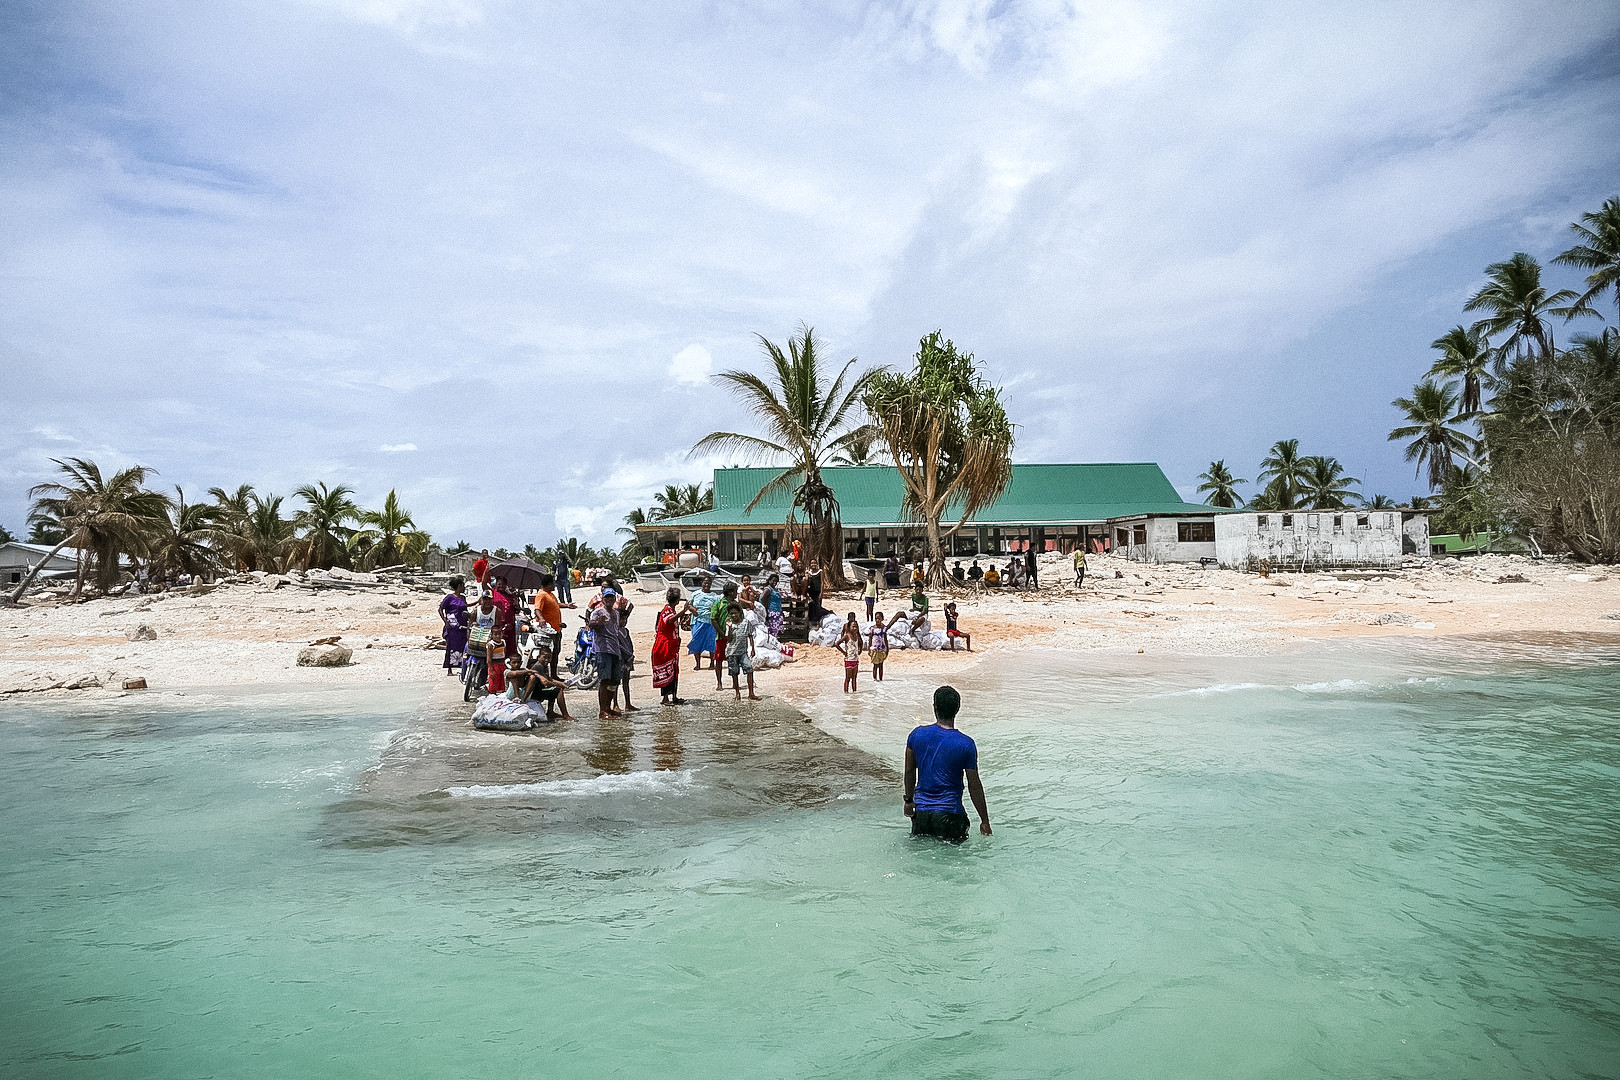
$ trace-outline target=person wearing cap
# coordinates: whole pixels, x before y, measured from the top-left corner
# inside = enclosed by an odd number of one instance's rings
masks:
[[[906,739],[903,812],[912,822],[912,836],[934,836],[955,844],[966,840],[969,822],[962,799],[965,786],[979,818],[979,832],[986,837],[992,833],[985,796],[979,776],[975,740],[956,729],[955,722],[962,701],[957,690],[947,685],[936,689],[933,700],[935,723],[916,727]]]
[[[601,589],[601,603],[590,605],[586,618],[587,625],[593,632],[598,676],[599,719],[623,716],[616,706],[619,684],[622,677],[622,654],[624,650],[619,637],[624,633],[616,607],[618,593],[610,587]]]

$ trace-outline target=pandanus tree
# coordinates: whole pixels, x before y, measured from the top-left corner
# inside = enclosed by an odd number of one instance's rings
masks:
[[[48,559],[70,543],[82,553],[74,594],[82,592],[89,566],[82,559],[87,554],[93,561],[97,586],[105,593],[117,583],[121,557],[146,558],[154,537],[166,519],[168,500],[163,494],[145,488],[145,481],[155,471],[145,466],[132,466],[106,477],[95,463],[82,458],[52,459],[64,479],[31,487],[29,495],[35,500],[31,521],[55,521],[64,533],[47,557],[37,562],[6,600],[17,604]]]
[[[1415,387],[1411,397],[1395,399],[1391,404],[1404,412],[1407,423],[1392,430],[1388,437],[1390,441],[1411,440],[1405,448],[1405,460],[1416,462],[1420,473],[1426,465],[1430,490],[1440,491],[1457,459],[1473,464],[1472,454],[1477,453],[1474,439],[1453,425],[1458,397],[1450,386],[1427,379]]]
[[[1481,410],[1483,389],[1490,378],[1490,364],[1491,352],[1488,339],[1478,327],[1468,328],[1458,325],[1430,344],[1443,355],[1431,365],[1429,375],[1445,380],[1454,378],[1461,380],[1460,416],[1473,416]]]
[[[1482,311],[1487,314],[1473,326],[1483,337],[1501,338],[1499,358],[1505,364],[1509,348],[1520,357],[1530,345],[1545,362],[1553,357],[1554,343],[1549,316],[1567,317],[1577,312],[1577,294],[1570,290],[1550,292],[1542,285],[1540,264],[1531,255],[1521,252],[1504,261],[1492,264],[1486,270],[1488,281],[1465,304],[1464,311]]]
[[[833,374],[820,358],[821,347],[811,327],[801,326],[797,335],[788,339],[785,349],[761,335],[756,335],[770,365],[767,377],[743,370],[727,370],[714,377],[738,398],[763,429],[759,435],[727,431],[712,432],[694,445],[693,454],[708,451],[733,452],[746,459],[784,463],[785,467],[753,496],[746,509],[751,510],[767,498],[783,494],[792,495],[785,528],[790,535],[799,530],[798,514],[804,514],[804,556],[822,563],[826,585],[836,589],[845,585],[841,515],[837,498],[823,477],[823,470],[842,451],[871,434],[857,419],[861,401],[877,374],[877,369],[854,371],[858,359],[850,358]]]
[[[983,379],[971,354],[961,352],[937,330],[922,339],[911,372],[881,371],[874,375],[864,394],[865,405],[900,475],[904,491],[903,512],[926,528],[929,556],[928,581],[935,586],[946,584],[945,536],[954,535],[972,516],[994,504],[1010,483],[1015,432],[1000,399],[1000,390]],[[942,524],[948,516],[957,519],[946,529]]]
[[[1620,197],[1607,198],[1598,211],[1583,213],[1580,221],[1569,226],[1581,241],[1552,260],[1557,264],[1576,267],[1591,271],[1585,279],[1586,291],[1577,298],[1576,305],[1584,311],[1606,291],[1612,292],[1618,315],[1620,312]]]
[[[1208,470],[1197,478],[1202,482],[1197,489],[1198,493],[1209,493],[1205,501],[1211,506],[1234,508],[1242,504],[1242,500],[1236,491],[1236,485],[1249,482],[1245,479],[1234,477],[1222,458],[1211,463]]]

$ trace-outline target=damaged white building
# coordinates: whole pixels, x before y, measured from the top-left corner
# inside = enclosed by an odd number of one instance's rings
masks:
[[[1267,512],[1213,510],[1209,515],[1146,515],[1111,521],[1116,537],[1116,548],[1130,559],[1147,562],[1205,562],[1239,570],[1295,568],[1386,567],[1399,565],[1404,557],[1429,554],[1427,515],[1413,509],[1371,510],[1348,508],[1342,510]]]

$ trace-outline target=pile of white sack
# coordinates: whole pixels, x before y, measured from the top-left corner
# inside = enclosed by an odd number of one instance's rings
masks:
[[[509,731],[523,731],[548,722],[544,705],[537,702],[522,703],[510,700],[499,694],[488,694],[479,701],[472,715],[473,726],[482,730]]]
[[[769,633],[765,623],[765,614],[763,605],[757,605],[754,613],[745,617],[750,626],[754,647],[753,664],[756,670],[777,668],[796,659],[794,647],[791,643],[783,643]]]
[[[944,631],[933,629],[926,615],[913,620],[903,619],[895,623],[887,632],[888,649],[892,651],[906,649],[938,650],[947,647],[947,636]],[[837,645],[842,633],[845,620],[835,614],[825,616],[820,626],[810,629],[809,642],[814,645],[833,647]],[[860,623],[863,645],[870,642],[870,632],[874,624],[870,621]]]

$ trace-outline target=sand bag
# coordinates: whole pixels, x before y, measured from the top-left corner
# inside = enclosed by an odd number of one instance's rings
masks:
[[[491,694],[481,699],[475,708],[472,718],[473,726],[481,730],[506,731],[524,731],[544,721],[544,708],[534,703],[522,703],[509,700],[499,695]]]

